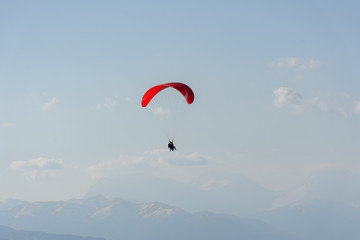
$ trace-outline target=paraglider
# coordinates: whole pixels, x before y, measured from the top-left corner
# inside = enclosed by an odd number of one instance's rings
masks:
[[[175,140],[170,141],[169,139],[168,148],[169,148],[171,152],[172,151],[176,150],[176,148],[173,142]]]
[[[194,99],[194,94],[191,88],[185,84],[184,83],[176,82],[172,82],[170,83],[166,83],[154,86],[147,90],[143,96],[141,103],[142,107],[146,107],[153,98],[161,91],[167,88],[173,88],[179,92],[183,95],[187,103],[189,104],[193,103]],[[171,150],[169,151],[173,151],[177,150],[173,142],[174,140],[170,141],[170,138],[169,140],[168,147]]]
[[[184,97],[188,104],[191,104],[194,100],[194,94],[191,88],[185,84],[177,82],[174,82],[170,83],[166,83],[154,86],[147,90],[142,99],[142,107],[146,107],[153,97],[161,91],[166,88],[171,87],[179,91]]]

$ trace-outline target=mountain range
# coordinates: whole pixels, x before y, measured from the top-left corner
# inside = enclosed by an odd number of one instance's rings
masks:
[[[156,176],[140,173],[135,174],[123,174],[100,179],[97,183],[90,187],[85,196],[87,198],[93,197],[99,195],[111,198],[121,198],[132,201],[134,200],[144,202],[160,201],[175,206],[179,206],[187,211],[193,212],[206,211],[210,210],[214,212],[225,213],[242,216],[250,216],[255,213],[260,209],[265,209],[269,208],[277,193],[267,190],[248,178],[237,174],[230,174],[224,179],[214,177],[211,183],[205,181],[202,188],[191,184],[182,183],[174,180],[164,179]]]
[[[174,240],[187,239],[204,239],[209,240],[214,239],[227,239],[288,240],[296,239],[275,227],[261,221],[229,215],[208,212],[190,213],[176,207],[157,202],[143,203],[135,203],[117,198],[111,199],[100,197],[93,198],[53,202],[19,202],[15,205],[8,201],[0,204],[0,225],[5,225],[13,228],[62,234],[71,234],[83,236],[103,237],[108,240],[117,240],[121,239],[132,240],[170,239]]]
[[[0,240],[12,239],[3,233],[11,233],[14,240],[52,239],[67,240],[91,240],[95,239],[75,236],[91,236],[98,239],[115,240],[123,239],[130,240],[157,240],[168,239],[177,240],[194,239],[198,240],[225,239],[230,240],[234,239],[277,240],[336,240],[340,239],[353,240],[360,240],[360,233],[358,226],[360,219],[360,209],[338,202],[311,201],[293,204],[276,209],[265,211],[250,218],[245,218],[233,215],[208,212],[200,212],[190,213],[180,208],[157,202],[140,203],[116,198],[107,198],[99,196],[83,199],[75,199],[67,201],[41,202],[28,202],[16,200],[10,200],[0,203],[0,225],[14,228],[0,227]],[[21,231],[12,229],[23,229]],[[23,238],[17,236],[28,236]]]

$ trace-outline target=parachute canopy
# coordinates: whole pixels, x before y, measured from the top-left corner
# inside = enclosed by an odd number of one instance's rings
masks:
[[[185,99],[189,105],[190,104],[194,101],[194,94],[191,88],[185,84],[177,82],[174,82],[170,83],[166,83],[154,86],[147,90],[142,99],[141,105],[143,106],[141,107],[146,107],[147,105],[156,94],[162,90],[166,88],[171,87],[179,91],[185,98]]]

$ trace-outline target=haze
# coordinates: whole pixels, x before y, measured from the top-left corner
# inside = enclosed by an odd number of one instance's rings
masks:
[[[137,201],[158,201],[176,205],[189,211],[205,210],[241,215],[284,206],[295,202],[312,200],[339,201],[356,207],[360,205],[359,186],[360,102],[358,57],[360,53],[359,1],[303,1],[299,2],[271,1],[177,1],[1,1],[0,6],[0,200],[17,199],[32,201],[46,201],[65,200],[101,194]],[[176,91],[165,91],[145,109],[140,104],[143,95],[150,86],[167,82],[183,82],[192,87],[196,100],[189,106]],[[168,138],[174,138],[177,152],[167,151]],[[175,194],[169,195],[169,189],[173,189]]]

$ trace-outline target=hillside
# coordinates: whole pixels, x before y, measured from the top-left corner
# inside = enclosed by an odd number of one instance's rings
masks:
[[[0,226],[0,240],[53,240],[104,240],[103,238],[83,237],[76,236],[72,235],[54,234],[45,233],[41,232],[37,232],[18,230],[3,226]]]

